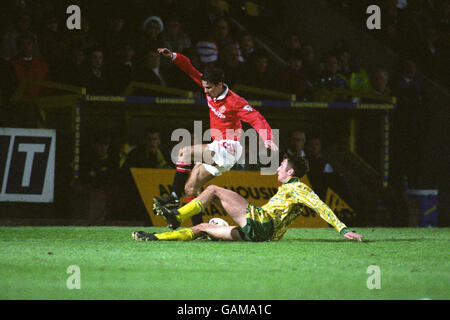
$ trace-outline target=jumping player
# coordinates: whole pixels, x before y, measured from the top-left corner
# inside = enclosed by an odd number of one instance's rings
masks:
[[[191,216],[200,213],[212,201],[217,199],[227,213],[238,226],[221,226],[204,223],[189,228],[156,234],[147,233],[142,231],[132,232],[133,239],[140,241],[171,240],[187,241],[206,235],[213,239],[220,240],[247,241],[273,241],[280,240],[286,232],[288,227],[300,214],[305,207],[309,207],[347,239],[354,239],[361,241],[361,235],[349,231],[345,224],[340,221],[329,207],[307,186],[300,182],[300,178],[308,172],[308,164],[306,158],[288,153],[277,170],[278,181],[282,183],[277,192],[266,204],[261,207],[254,206],[238,194],[232,191],[212,185],[208,186],[197,198],[179,209],[169,209],[165,207],[160,208],[164,213],[164,217],[173,227],[177,227],[185,220]]]
[[[215,177],[230,170],[239,159],[242,153],[242,147],[239,141],[241,133],[241,121],[247,122],[256,130],[263,140],[266,148],[277,151],[278,147],[272,140],[272,132],[271,128],[265,119],[259,112],[249,105],[247,101],[231,91],[224,82],[224,74],[222,70],[215,68],[207,68],[203,74],[195,68],[187,57],[179,53],[175,53],[166,48],[158,48],[158,53],[171,60],[178,67],[195,81],[204,91],[210,111],[210,119],[212,143],[185,147],[179,151],[176,167],[176,171],[172,186],[171,194],[166,197],[153,197],[153,208],[156,214],[161,215],[160,206],[166,206],[170,208],[178,208],[180,199],[184,190],[188,202],[195,198],[203,185]],[[193,226],[202,222],[201,214],[192,217]],[[194,165],[193,169],[191,164],[194,159],[203,159]]]

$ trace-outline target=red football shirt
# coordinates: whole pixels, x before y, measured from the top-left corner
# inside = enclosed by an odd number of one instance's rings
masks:
[[[239,140],[242,129],[241,121],[248,123],[257,131],[264,141],[272,140],[272,131],[270,126],[264,117],[259,112],[249,105],[247,101],[225,86],[225,91],[218,98],[212,98],[208,95],[206,95],[207,102],[210,110],[210,118],[211,136],[213,140]],[[202,73],[195,68],[187,57],[179,53],[175,53],[173,61],[177,66],[194,80],[197,84],[203,88],[201,79]]]

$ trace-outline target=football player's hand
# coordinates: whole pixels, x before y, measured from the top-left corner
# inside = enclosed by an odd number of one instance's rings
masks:
[[[157,51],[160,55],[164,56],[164,57],[172,59],[173,58],[173,54],[172,51],[166,48],[158,48]]]
[[[362,236],[356,233],[352,232],[348,232],[344,234],[344,237],[350,240],[356,239],[359,242],[363,241],[362,240]]]
[[[277,145],[272,141],[270,140],[268,140],[264,142],[264,144],[266,148],[271,150],[273,151],[277,151],[278,149]]]

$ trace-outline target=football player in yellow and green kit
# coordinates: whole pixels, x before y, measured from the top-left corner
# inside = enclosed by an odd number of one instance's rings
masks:
[[[349,230],[336,216],[330,208],[306,185],[300,182],[300,178],[308,172],[308,164],[306,159],[298,155],[287,154],[277,170],[278,181],[282,184],[275,195],[264,205],[260,207],[254,206],[238,194],[230,190],[213,185],[209,186],[195,199],[179,209],[171,209],[161,206],[159,210],[167,221],[170,228],[177,229],[183,221],[203,211],[212,201],[217,199],[227,213],[238,226],[221,226],[204,223],[189,228],[161,233],[147,233],[142,231],[132,232],[133,239],[140,241],[170,240],[187,241],[203,236],[208,236],[213,239],[218,240],[251,241],[275,241],[281,239],[289,226],[305,207],[309,207],[347,239],[354,239],[361,241],[362,236]]]

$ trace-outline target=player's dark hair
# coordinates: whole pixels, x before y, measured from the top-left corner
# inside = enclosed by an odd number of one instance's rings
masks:
[[[302,177],[307,173],[309,172],[309,163],[307,159],[299,154],[287,152],[284,155],[284,159],[288,159],[288,166],[293,169],[294,169],[294,176],[301,178]]]
[[[216,85],[220,83],[220,82],[224,82],[224,74],[223,70],[218,68],[213,67],[209,67],[204,70],[201,80],[212,83]]]

